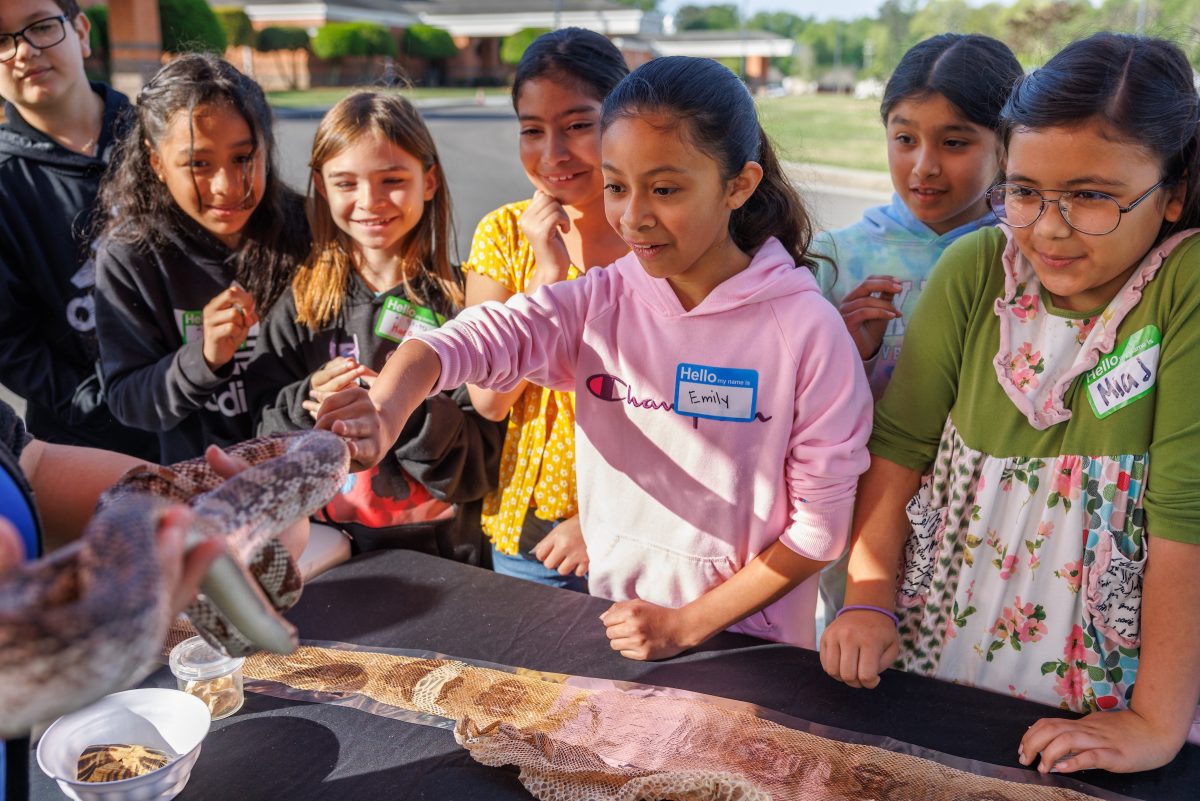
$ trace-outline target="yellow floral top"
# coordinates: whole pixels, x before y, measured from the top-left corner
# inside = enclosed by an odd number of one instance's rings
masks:
[[[529,508],[533,505],[537,517],[549,521],[577,514],[574,444],[575,393],[552,391],[530,384],[512,407],[502,454],[498,489],[484,499],[482,527],[500,553],[517,554],[522,526]],[[476,228],[469,257],[463,269],[490,278],[514,293],[523,292],[534,274],[535,262],[532,248],[519,229],[518,220],[531,201],[527,200],[505,205],[484,217]],[[569,268],[568,279],[576,278],[583,273],[573,265]]]

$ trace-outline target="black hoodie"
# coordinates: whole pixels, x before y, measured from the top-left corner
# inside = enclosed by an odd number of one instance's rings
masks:
[[[100,243],[96,259],[96,314],[103,373],[113,414],[124,424],[159,433],[163,464],[168,464],[200,456],[209,443],[225,446],[253,437],[252,415],[246,400],[243,377],[259,328],[253,325],[246,341],[230,362],[213,372],[203,357],[202,309],[237,277],[236,254],[183,213],[174,210],[163,223],[163,244],[127,243],[109,238]]]
[[[311,428],[314,420],[302,404],[309,396],[311,374],[333,357],[348,356],[379,372],[398,343],[375,332],[383,308],[390,298],[404,299],[402,287],[376,294],[352,271],[340,313],[333,322],[316,331],[297,323],[295,297],[289,288],[265,320],[256,345],[248,391],[251,405],[260,413],[259,434]],[[465,385],[426,399],[412,414],[392,449],[393,460],[385,460],[381,467],[399,468],[439,500],[459,504],[479,499],[496,487],[506,422],[489,422],[473,409]],[[428,288],[422,294],[437,298],[433,311],[447,318],[457,311],[436,289]]]
[[[29,430],[41,440],[106,448],[157,461],[158,449],[154,436],[120,425],[106,408],[104,386],[98,370],[93,293],[95,270],[90,234],[100,180],[118,137],[124,110],[131,108],[125,96],[100,83],[91,86],[105,101],[104,117],[95,157],[72,152],[26,122],[11,103],[5,106],[8,123],[0,128],[0,382],[27,400],[26,422]]]

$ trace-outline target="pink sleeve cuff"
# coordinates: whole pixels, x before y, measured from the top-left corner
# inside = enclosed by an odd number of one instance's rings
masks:
[[[802,502],[797,502],[792,515],[792,522],[783,533],[780,538],[786,546],[798,554],[814,561],[831,562],[840,557],[848,544],[854,504],[854,494],[836,503],[814,507]]]

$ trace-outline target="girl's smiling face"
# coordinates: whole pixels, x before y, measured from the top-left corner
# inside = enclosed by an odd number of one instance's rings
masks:
[[[242,233],[265,191],[266,173],[266,151],[262,142],[256,146],[250,126],[234,107],[226,103],[198,105],[193,112],[190,126],[186,110],[177,113],[170,119],[165,136],[155,146],[148,143],[151,168],[167,188],[178,207],[215,237],[232,249],[239,246]]]
[[[1003,146],[997,135],[989,128],[967,120],[943,94],[902,99],[888,114],[887,124],[889,169],[894,189],[911,212],[937,234],[943,234],[986,214],[988,209],[984,194],[1003,168]]]
[[[516,102],[520,129],[519,151],[523,168],[534,187],[550,195],[563,205],[583,207],[602,200],[603,184],[600,167],[600,121],[601,101],[582,91],[567,79],[536,78],[523,83]]]
[[[427,171],[418,159],[382,135],[362,136],[352,145],[324,162],[315,177],[317,191],[326,199],[333,222],[362,248],[392,253],[403,246],[405,239],[420,222],[426,202],[432,200],[439,186],[434,168]]]
[[[653,277],[667,279],[686,308],[693,308],[717,285],[745,267],[750,257],[738,249],[728,234],[730,215],[752,195],[763,175],[761,166],[749,161],[738,174],[727,180],[722,177],[719,163],[686,140],[684,125],[662,114],[651,113],[617,119],[605,130],[602,143],[606,214],[609,224],[627,242],[645,270]]]
[[[1116,230],[1100,236],[1078,233],[1065,222],[1056,203],[1047,202],[1040,218],[1030,226],[1012,229],[1014,240],[1059,308],[1077,311],[1098,309],[1113,298],[1156,241],[1164,221],[1175,222],[1181,214],[1186,186],[1182,181],[1166,184],[1122,217]],[[1139,145],[1120,140],[1093,120],[1076,126],[1035,129],[1017,127],[1010,136],[1006,181],[1058,196],[1055,190],[1094,191],[1113,196],[1124,208],[1163,178],[1161,160]]]

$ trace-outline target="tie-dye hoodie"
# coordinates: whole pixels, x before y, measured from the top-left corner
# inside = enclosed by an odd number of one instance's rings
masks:
[[[903,315],[890,323],[879,352],[864,364],[875,399],[880,397],[890,378],[900,352],[906,325],[927,277],[944,250],[961,236],[997,222],[992,212],[941,235],[937,234],[915,217],[896,194],[890,204],[867,209],[861,221],[836,231],[819,233],[810,251],[832,257],[836,263],[836,281],[827,261],[820,262],[818,280],[822,292],[836,307],[844,296],[871,275],[891,275],[901,282],[903,290],[894,302]]]
[[[847,540],[857,479],[869,462],[864,446],[871,427],[871,398],[855,349],[835,310],[821,297],[811,272],[798,268],[774,238],[757,250],[748,268],[721,283],[697,307],[686,311],[666,280],[649,277],[633,254],[577,280],[543,287],[532,295],[472,307],[438,331],[419,336],[441,357],[438,390],[467,382],[506,392],[525,378],[548,388],[576,392],[576,455],[581,520],[590,562],[589,590],[612,600],[640,599],[679,608],[725,581],[778,539],[801,555],[823,562],[836,558]],[[731,628],[757,636],[810,647],[814,645],[815,575],[780,600]]]

